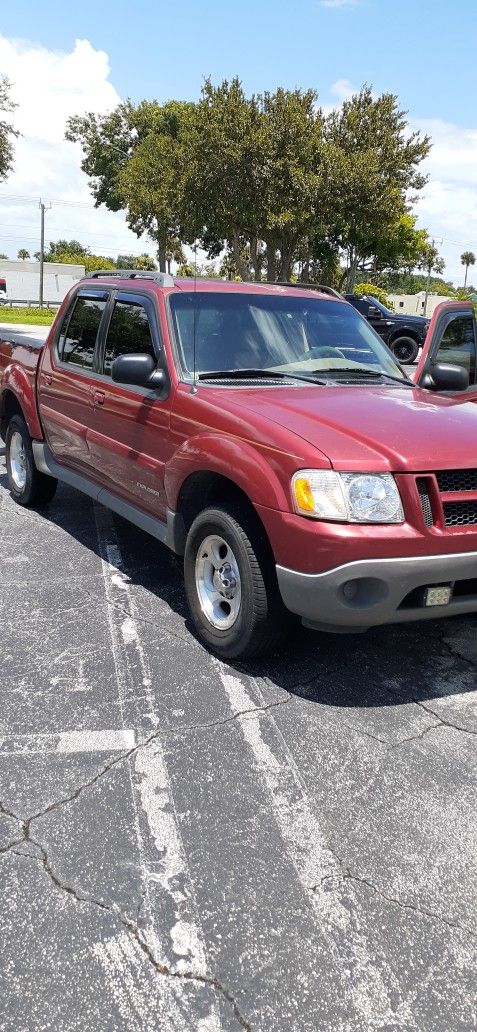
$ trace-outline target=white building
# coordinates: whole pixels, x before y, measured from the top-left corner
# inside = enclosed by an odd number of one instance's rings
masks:
[[[31,302],[38,303],[40,286],[39,261],[22,261],[0,260],[0,279],[5,277],[7,296],[8,300],[26,303]],[[53,302],[61,302],[70,288],[85,275],[85,269],[83,265],[76,265],[44,262],[43,297],[44,303]]]
[[[424,315],[425,291],[420,292],[412,295],[398,294],[388,294],[389,299],[393,302],[393,308],[396,313],[411,315]],[[440,295],[433,293],[429,293],[427,301],[426,312],[427,317],[431,317],[437,305],[445,301],[452,300],[452,297]]]

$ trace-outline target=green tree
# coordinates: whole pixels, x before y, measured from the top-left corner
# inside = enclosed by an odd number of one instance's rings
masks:
[[[115,264],[118,269],[124,269],[150,271],[156,271],[157,266],[152,257],[147,254],[136,255],[120,254],[116,259]]]
[[[135,107],[129,101],[121,104],[109,115],[97,116],[92,113],[68,119],[66,138],[81,143],[84,155],[81,167],[90,178],[90,186],[97,206],[103,204],[112,211],[125,210],[129,226],[139,237],[146,232],[157,245],[160,270],[166,270],[166,252],[169,240],[178,236],[178,215],[181,205],[183,177],[187,170],[182,137],[194,105],[188,103],[172,101],[161,106],[156,102],[143,101]]]
[[[30,258],[30,254],[28,250],[21,248],[18,252],[17,257],[23,261]]]
[[[335,241],[345,257],[348,290],[353,289],[360,264],[375,257],[382,249],[387,234],[392,234],[402,216],[408,213],[413,191],[421,190],[427,179],[419,170],[419,165],[429,152],[431,139],[416,132],[409,133],[404,112],[399,109],[396,95],[384,94],[375,100],[369,87],[365,86],[339,109],[328,116],[325,126],[327,173],[327,202],[330,220],[330,239]]]
[[[64,256],[68,255],[71,260],[72,256],[77,262],[91,253],[88,247],[84,246],[78,241],[73,239],[69,240],[60,239],[59,241],[49,243],[48,251],[44,252],[44,260],[48,262],[60,262],[64,261]],[[39,258],[39,252],[37,252],[34,257]]]
[[[418,267],[422,269],[427,273],[427,289],[429,289],[429,281],[433,272],[439,275],[441,275],[445,267],[445,263],[443,259],[440,255],[433,241],[427,241],[423,249],[421,260]]]
[[[4,181],[11,170],[13,166],[13,149],[12,140],[20,135],[8,119],[0,119],[0,182]],[[11,99],[10,94],[11,88],[11,84],[5,76],[0,76],[0,113],[11,114],[17,106]]]
[[[217,257],[217,240],[232,254],[235,272],[245,280],[252,274],[259,280],[264,263],[268,280],[290,276],[296,250],[303,239],[313,231],[320,194],[320,171],[323,117],[314,91],[288,91],[283,89],[246,99],[240,80],[236,78],[215,88],[208,79],[205,83],[191,140],[193,176],[188,184],[202,231],[202,243],[211,257]]]
[[[469,251],[464,251],[461,256],[461,262],[465,267],[465,271],[464,290],[466,289],[467,281],[468,270],[469,266],[475,264],[475,256],[473,252]]]
[[[365,282],[360,282],[355,285],[353,293],[358,296],[373,296],[389,309],[393,309],[393,305],[390,299],[389,299],[385,290],[374,284]]]

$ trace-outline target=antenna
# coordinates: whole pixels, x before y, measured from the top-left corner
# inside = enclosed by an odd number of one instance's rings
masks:
[[[193,291],[194,295],[193,308],[193,378],[192,393],[196,393],[198,389],[197,384],[196,361],[196,331],[197,311],[196,298],[197,276],[197,239],[195,239],[193,248],[194,252],[194,286]]]

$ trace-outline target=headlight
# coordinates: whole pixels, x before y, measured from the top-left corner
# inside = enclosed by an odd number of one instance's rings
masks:
[[[329,470],[324,471],[308,469],[296,472],[292,479],[292,490],[295,508],[297,513],[318,519],[362,523],[400,523],[404,521],[404,516],[401,500],[394,478],[391,474],[341,473]]]

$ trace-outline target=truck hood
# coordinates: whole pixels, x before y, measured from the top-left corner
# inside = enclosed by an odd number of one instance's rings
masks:
[[[393,313],[389,318],[394,322],[401,322],[410,325],[414,325],[417,327],[422,328],[429,325],[430,319],[426,317],[417,315],[407,315],[403,313]]]
[[[333,467],[340,470],[393,471],[414,472],[448,468],[477,467],[477,393],[458,398],[434,394],[419,388],[348,387],[325,387],[285,388],[242,392],[240,400],[235,394],[234,405],[248,409],[252,433],[255,417],[263,433],[265,420],[278,425],[287,432],[291,452],[293,436],[298,436],[327,457]]]

